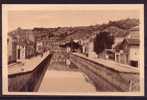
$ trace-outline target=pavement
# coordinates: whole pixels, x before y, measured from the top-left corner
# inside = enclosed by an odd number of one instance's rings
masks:
[[[139,68],[133,67],[128,65],[122,64],[116,62],[111,60],[107,60],[100,58],[94,58],[86,57],[85,55],[77,53],[73,53],[73,55],[74,55],[85,58],[86,59],[94,62],[105,66],[106,67],[120,72],[135,73],[139,73]]]
[[[21,73],[28,72],[33,70],[46,58],[49,54],[49,52],[45,52],[42,57],[40,55],[33,57],[29,59],[25,59],[24,64],[22,63],[17,63],[9,65],[8,66],[8,75],[18,74]]]
[[[85,73],[70,71],[61,71],[51,70],[47,70],[47,71],[43,79],[39,88],[38,92],[46,92],[44,93],[51,92],[96,92],[96,90],[95,86],[87,81],[86,80],[87,77],[83,74]]]

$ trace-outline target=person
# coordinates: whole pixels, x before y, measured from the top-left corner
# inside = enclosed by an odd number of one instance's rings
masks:
[[[71,49],[70,47],[67,47],[67,53],[70,53]]]
[[[69,58],[68,59],[67,57],[66,62],[67,67],[70,67],[71,62]]]

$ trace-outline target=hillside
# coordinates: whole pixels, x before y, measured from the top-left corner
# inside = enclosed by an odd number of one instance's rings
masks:
[[[122,37],[126,35],[127,33],[128,35],[128,29],[129,29],[138,25],[139,25],[139,20],[137,19],[128,19],[130,18],[116,21],[109,21],[109,23],[100,25],[87,26],[79,27],[70,28],[70,30],[74,30],[74,31],[68,34],[64,35],[65,37],[62,39],[69,40],[70,38],[77,39],[78,39],[90,36],[92,34],[97,31],[104,31],[109,32],[113,34],[113,36],[118,37]],[[72,34],[73,33],[75,34]]]
[[[136,26],[139,25],[139,20],[137,19],[133,19],[127,18],[129,19],[124,19],[116,21],[110,21],[107,23],[99,25],[100,24],[88,26],[69,27],[64,27],[48,28],[36,28],[36,27],[31,31],[33,31],[35,36],[42,34],[47,34],[51,37],[57,37],[60,39],[58,40],[64,41],[72,39],[70,38],[74,39],[78,39],[87,38],[93,34],[98,33],[104,31],[112,33],[113,36],[116,37],[123,37],[128,34],[128,30],[131,28]],[[10,32],[11,34],[14,32]],[[19,29],[18,30],[19,32]]]

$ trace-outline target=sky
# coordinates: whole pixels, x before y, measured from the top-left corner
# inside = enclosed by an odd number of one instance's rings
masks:
[[[111,21],[116,20],[118,20],[128,18],[139,18],[139,11],[137,10],[88,10],[90,11],[86,10],[58,10],[54,11],[48,10],[38,10],[40,11],[34,10],[36,11],[30,10],[24,10],[22,11],[8,11],[8,31],[14,30],[18,27],[31,29],[35,27],[63,27],[80,26],[85,26],[99,24],[106,23],[111,20]]]

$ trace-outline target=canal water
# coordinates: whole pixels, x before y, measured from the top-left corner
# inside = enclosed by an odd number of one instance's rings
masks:
[[[70,53],[67,53],[65,49],[66,48],[62,48],[58,47],[53,51],[53,55],[51,59],[47,69],[48,69],[42,81],[39,89],[37,90],[40,92],[48,92],[46,93],[55,92],[91,92],[89,91],[95,92],[96,90],[95,86],[92,83],[85,73],[84,73],[80,70],[79,69],[71,60]]]
[[[71,59],[70,58],[70,54],[66,53],[66,50],[63,48],[59,48],[61,47],[57,48],[55,49],[57,50],[55,50],[51,59],[50,64],[48,67],[48,70],[52,70],[65,71],[79,71],[78,67],[77,67],[70,61]]]

